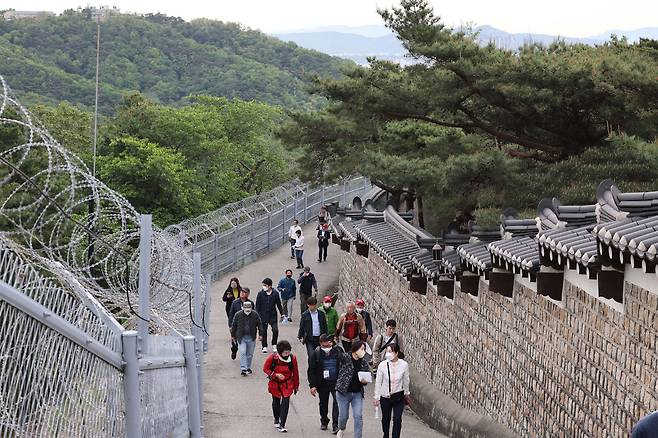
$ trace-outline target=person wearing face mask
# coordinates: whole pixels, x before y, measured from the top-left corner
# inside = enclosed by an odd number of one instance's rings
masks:
[[[263,370],[269,380],[268,385],[268,391],[272,397],[272,408],[274,420],[274,425],[280,432],[287,433],[286,424],[289,407],[290,397],[298,392],[299,386],[299,378],[298,363],[296,357],[291,353],[292,347],[288,341],[282,340],[276,344],[276,353],[274,353],[267,358],[263,366]]]
[[[362,438],[363,418],[362,419],[364,391],[363,387],[367,384],[368,380],[362,379],[359,375],[360,371],[368,373],[368,364],[362,359],[365,355],[365,344],[359,340],[355,340],[351,345],[349,352],[344,353],[340,356],[339,363],[338,377],[336,385],[337,397],[339,408],[339,430],[337,434],[338,437],[343,437],[347,426],[347,422],[349,418],[349,409],[351,404],[354,420],[354,438]]]
[[[230,279],[229,285],[227,287],[222,297],[222,301],[226,303],[225,307],[227,318],[229,318],[231,306],[234,301],[239,298],[239,294],[242,289],[238,278],[235,277]],[[231,322],[230,319],[228,322],[230,327]]]
[[[392,344],[386,349],[385,360],[378,365],[375,384],[373,405],[377,406],[381,406],[382,420],[383,438],[400,438],[402,419],[405,403],[409,403],[410,391],[409,367],[407,362],[403,360],[403,355],[398,344]],[[390,429],[391,415],[393,418],[393,426],[392,435],[389,435]]]
[[[396,330],[397,325],[395,319],[389,319],[385,325],[385,331],[383,334],[379,334],[375,339],[373,346],[373,364],[375,371],[381,362],[382,362],[384,354],[388,346],[395,344],[399,345],[400,350],[404,351],[404,345],[402,337]]]
[[[342,353],[341,349],[334,346],[331,337],[324,333],[320,338],[320,346],[314,350],[309,359],[309,364],[307,373],[309,382],[310,392],[314,398],[317,394],[319,398],[319,410],[320,414],[321,430],[327,430],[329,422],[328,413],[330,394],[333,398],[332,413],[332,433],[336,434],[338,431],[338,424],[339,410],[337,401],[335,388],[338,375],[338,362]]]
[[[258,339],[261,339],[261,321],[258,313],[253,310],[253,306],[251,301],[247,301],[243,303],[243,308],[234,315],[231,328],[231,338],[239,344],[241,374],[243,377],[252,373],[251,367],[255,346],[257,331],[258,333]]]
[[[349,352],[354,341],[359,340],[364,341],[367,337],[367,333],[363,317],[355,311],[355,303],[350,302],[346,304],[346,312],[340,316],[337,324],[336,331],[340,338],[341,343],[345,352]]]
[[[336,310],[333,306],[334,301],[332,297],[326,294],[323,299],[323,305],[320,309],[325,315],[327,323],[327,334],[333,338],[335,337],[336,333],[336,327],[338,322],[339,316]]]
[[[272,343],[271,352],[275,351],[278,338],[278,319],[277,308],[280,315],[284,313],[279,295],[272,287],[273,281],[269,278],[265,278],[262,282],[262,290],[258,293],[256,301],[256,310],[260,316],[262,327],[261,331],[262,335],[262,351],[265,355],[268,351],[267,346],[267,329],[269,324],[272,331]]]
[[[293,270],[289,269],[285,271],[285,276],[281,278],[277,286],[278,291],[279,291],[283,309],[282,322],[287,321],[292,323],[293,303],[296,296],[296,281],[292,278],[293,274]]]
[[[365,301],[362,299],[357,299],[355,303],[356,307],[355,306],[355,311],[363,317],[364,321],[366,327],[367,337],[366,341],[368,342],[372,339],[373,333],[373,326],[370,314],[365,309]]]
[[[321,335],[327,333],[327,324],[325,314],[317,310],[317,300],[314,296],[307,299],[308,309],[302,314],[299,327],[298,338],[307,348],[307,353],[309,358],[314,350],[319,346],[319,340]]]

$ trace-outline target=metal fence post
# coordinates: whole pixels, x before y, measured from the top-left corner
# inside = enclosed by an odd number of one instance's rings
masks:
[[[297,199],[295,196],[293,199],[293,219],[296,219],[297,217]]]
[[[147,352],[149,331],[150,309],[150,290],[151,250],[152,228],[152,215],[140,215],[140,222],[139,262],[139,277],[138,281],[139,301],[138,336],[138,352],[144,354]]]
[[[250,230],[250,256],[253,257],[255,253],[255,223],[254,216],[251,217]]]
[[[272,214],[269,210],[268,213],[268,223],[267,242],[267,250],[269,251],[271,247],[272,231]]]
[[[233,262],[233,270],[237,270],[238,264],[238,238],[239,224],[239,220],[238,223],[234,226],[233,231],[233,255],[234,253]]]
[[[193,312],[194,324],[192,328],[192,332],[195,340],[195,356],[198,366],[197,380],[200,411],[199,414],[202,418],[203,396],[203,377],[202,373],[203,353],[203,328],[198,327],[202,325],[202,318],[201,281],[201,255],[198,251],[193,254],[193,271],[194,275],[193,282]]]
[[[201,438],[201,421],[200,416],[199,393],[196,358],[195,353],[195,337],[190,335],[184,336],[184,348],[186,363],[187,391],[188,407],[188,415],[190,438]]]
[[[137,350],[137,344],[138,332],[131,330],[122,332],[122,354],[124,363],[123,380],[123,385],[125,404],[126,438],[138,438],[142,436],[141,425],[141,398],[139,380],[139,364]]]
[[[304,191],[304,223],[308,223],[307,213],[308,207],[308,184],[306,184]]]

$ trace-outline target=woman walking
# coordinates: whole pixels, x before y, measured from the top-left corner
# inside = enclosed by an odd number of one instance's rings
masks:
[[[242,289],[238,278],[236,277],[230,279],[229,285],[227,287],[223,295],[222,300],[226,303],[225,308],[228,319],[230,312],[231,306],[234,301],[239,298],[239,294]],[[228,323],[229,327],[231,325],[232,321],[229,320]]]
[[[362,438],[363,420],[362,416],[364,392],[363,388],[368,382],[367,378],[372,376],[368,370],[368,364],[362,359],[365,355],[365,344],[359,340],[355,340],[351,345],[350,352],[340,355],[339,364],[338,379],[336,385],[336,394],[339,407],[339,430],[337,434],[339,438],[344,436],[345,431],[349,417],[349,408],[351,404],[354,419],[354,438]]]
[[[291,395],[297,393],[299,386],[299,375],[297,359],[291,353],[292,347],[288,341],[283,340],[277,343],[276,347],[277,351],[268,357],[263,365],[263,369],[269,380],[268,387],[268,391],[272,396],[272,408],[274,420],[274,425],[281,433],[287,433],[286,423]]]
[[[402,419],[405,403],[408,402],[410,394],[409,387],[409,370],[408,363],[402,359],[403,355],[400,351],[399,344],[393,343],[386,348],[385,359],[378,365],[374,393],[373,405],[377,406],[381,406],[383,438],[400,438]],[[389,435],[391,417],[393,417],[393,428],[392,435]]]

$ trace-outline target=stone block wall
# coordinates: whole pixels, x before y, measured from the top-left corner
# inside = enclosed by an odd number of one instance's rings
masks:
[[[436,388],[467,410],[484,415],[522,436],[539,437],[626,437],[638,418],[658,408],[658,357],[656,353],[658,328],[658,296],[626,282],[624,313],[619,313],[577,287],[566,283],[564,306],[558,306],[519,283],[515,284],[514,299],[509,299],[488,290],[487,284],[481,280],[479,300],[457,291],[452,302],[438,295],[433,286],[429,284],[426,296],[409,291],[408,282],[371,249],[368,258],[357,256],[353,247],[350,252],[341,252],[339,291],[344,299],[364,298],[377,331],[382,329],[386,319],[393,318],[398,321],[398,330],[405,338],[407,358],[414,368]],[[446,418],[442,430],[461,436],[482,436],[477,433],[469,434]]]

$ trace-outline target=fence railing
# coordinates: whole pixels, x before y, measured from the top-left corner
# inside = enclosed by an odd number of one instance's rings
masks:
[[[343,205],[351,204],[354,198],[362,195],[372,187],[369,180],[363,177],[356,177],[340,183],[328,186],[314,187],[294,181],[263,194],[245,199],[237,203],[228,205],[214,212],[165,228],[168,232],[175,236],[190,250],[201,254],[201,263],[203,274],[210,274],[212,280],[227,272],[234,271],[256,259],[288,242],[288,230],[293,219],[298,219],[301,225],[317,219],[317,214],[321,206],[336,203]]]

